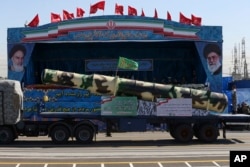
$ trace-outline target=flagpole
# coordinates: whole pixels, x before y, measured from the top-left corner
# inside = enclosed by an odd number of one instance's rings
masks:
[[[118,58],[118,64],[117,65],[115,77],[117,77],[118,72],[118,68],[119,60]]]
[[[118,72],[118,68],[117,66],[115,77],[117,77]]]
[[[115,77],[117,77],[119,65],[120,58],[119,56],[118,61],[116,71]]]
[[[90,8],[89,9],[91,10],[91,2],[90,4]],[[90,18],[90,13],[91,11],[89,11],[89,16]]]

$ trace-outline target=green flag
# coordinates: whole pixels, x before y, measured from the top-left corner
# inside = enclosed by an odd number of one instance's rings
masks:
[[[127,69],[134,70],[138,70],[138,62],[122,57],[119,57],[118,66],[118,68]]]

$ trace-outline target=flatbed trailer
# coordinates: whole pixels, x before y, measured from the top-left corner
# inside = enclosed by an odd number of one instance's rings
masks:
[[[244,124],[244,126],[249,126],[250,122],[250,115],[242,114],[204,114],[208,111],[199,110],[200,114],[193,115],[189,116],[145,115],[102,115],[100,114],[94,115],[78,112],[46,112],[52,109],[51,108],[46,110],[46,106],[47,100],[54,100],[46,95],[52,96],[47,92],[44,98],[43,96],[39,97],[40,102],[35,102],[37,108],[31,107],[33,108],[32,115],[25,115],[20,109],[22,108],[14,107],[20,111],[19,112],[18,116],[19,120],[12,120],[15,113],[18,112],[12,109],[11,115],[6,113],[6,104],[10,105],[12,99],[9,97],[13,97],[16,101],[15,105],[20,105],[23,98],[17,98],[18,94],[12,95],[10,92],[6,93],[6,86],[5,89],[1,89],[1,98],[3,102],[1,105],[0,134],[0,140],[2,144],[10,143],[20,136],[27,136],[31,137],[46,136],[51,137],[52,141],[57,144],[63,144],[68,142],[69,138],[73,138],[80,143],[84,144],[91,143],[95,137],[100,132],[105,132],[107,136],[111,136],[112,133],[117,132],[142,132],[151,130],[157,128],[161,128],[161,130],[168,131],[175,140],[186,143],[190,141],[195,137],[204,142],[212,142],[216,141],[219,135],[220,129],[223,129],[223,137],[226,138],[226,130],[228,129],[228,125],[235,124]],[[16,81],[7,81],[3,80],[2,82],[14,83],[16,84],[15,88],[21,90],[20,84]],[[22,93],[19,91],[14,91],[19,93],[20,97],[22,97]],[[3,84],[1,82],[0,89]],[[5,103],[7,99],[9,102]],[[20,99],[19,103],[16,102]],[[29,110],[28,108],[24,109],[25,110]],[[70,88],[64,88],[68,90]],[[57,89],[51,89],[52,91]],[[63,104],[60,101],[59,104]]]

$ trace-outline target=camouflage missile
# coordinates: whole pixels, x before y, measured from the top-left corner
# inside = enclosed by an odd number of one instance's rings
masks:
[[[102,75],[96,74],[88,75],[62,71],[49,69],[45,69],[42,75],[42,79],[43,83],[60,85],[89,90],[91,93],[101,95],[126,96],[135,96],[139,99],[150,101],[154,101],[158,98],[192,98],[192,107],[194,108],[212,111],[219,112],[223,112],[227,105],[228,100],[226,95],[221,93],[213,92],[205,90],[201,90],[183,87],[177,87],[179,86],[161,84],[130,79]]]

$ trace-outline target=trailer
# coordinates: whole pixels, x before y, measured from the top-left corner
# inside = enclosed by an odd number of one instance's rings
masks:
[[[114,16],[97,16],[67,20],[56,23],[52,23],[35,27],[8,28],[8,80],[1,80],[0,85],[1,96],[0,119],[0,143],[6,144],[12,142],[20,136],[27,136],[31,137],[46,136],[50,137],[53,142],[59,144],[67,143],[70,137],[83,144],[91,143],[99,132],[105,132],[108,138],[115,132],[140,132],[158,128],[168,131],[174,139],[180,142],[189,142],[195,137],[205,142],[213,142],[217,140],[220,130],[223,129],[223,138],[228,124],[237,123],[249,126],[250,116],[246,114],[231,114],[231,103],[227,103],[230,98],[223,92],[222,81],[222,26],[201,26],[187,25],[172,21],[147,17],[129,16]],[[138,63],[138,69],[118,68],[118,61],[121,56]],[[218,63],[213,67],[209,66],[207,54],[211,52],[218,53]],[[17,64],[13,61],[16,51],[23,52],[23,60]]]

